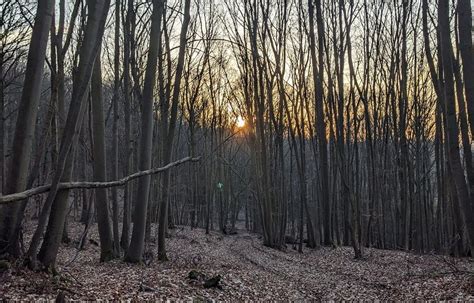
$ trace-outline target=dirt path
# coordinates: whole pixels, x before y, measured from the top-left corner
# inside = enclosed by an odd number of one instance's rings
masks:
[[[322,299],[322,293],[313,291],[318,289],[317,280],[318,271],[311,264],[307,264],[303,267],[300,267],[302,262],[296,262],[283,253],[267,249],[262,248],[261,244],[256,244],[256,238],[248,234],[240,235],[234,237],[234,241],[228,250],[242,258],[243,262],[248,262],[256,268],[252,269],[268,275],[272,280],[279,279],[290,282],[294,285],[297,291],[296,295],[301,298],[314,299]]]

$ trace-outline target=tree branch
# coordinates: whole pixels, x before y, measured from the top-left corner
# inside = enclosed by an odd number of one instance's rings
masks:
[[[86,181],[82,182],[73,182],[59,183],[58,190],[85,188],[105,188],[125,185],[128,182],[143,176],[157,174],[168,170],[173,167],[180,165],[187,162],[196,162],[200,160],[200,157],[193,158],[191,157],[186,157],[170,163],[165,166],[144,171],[140,171],[118,180],[105,182],[90,182]],[[44,193],[50,190],[52,184],[48,184],[29,189],[22,192],[1,196],[0,197],[0,204],[6,204],[23,200],[35,195]]]

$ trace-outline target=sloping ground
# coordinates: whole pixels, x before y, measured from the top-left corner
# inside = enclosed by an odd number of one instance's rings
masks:
[[[148,266],[127,264],[118,260],[107,263],[99,263],[99,247],[89,243],[85,250],[78,254],[74,246],[61,248],[58,264],[61,274],[59,278],[43,273],[36,273],[23,269],[14,268],[0,276],[0,299],[55,299],[58,292],[62,291],[68,299],[94,300],[99,299],[113,300],[172,299],[211,299],[233,301],[250,300],[349,299],[409,300],[414,299],[446,300],[451,299],[474,300],[474,296],[469,295],[469,276],[467,271],[472,270],[469,260],[437,256],[420,256],[402,252],[371,249],[364,250],[365,260],[353,261],[351,248],[346,247],[334,249],[324,248],[316,251],[307,249],[302,255],[291,249],[284,252],[263,247],[258,236],[241,231],[236,235],[225,237],[217,233],[205,235],[203,229],[191,230],[187,227],[172,231],[173,237],[168,240],[170,262],[162,263],[155,261]],[[204,288],[201,281],[189,280],[188,273],[193,269],[209,277],[220,275],[222,288]],[[78,224],[71,225],[71,235],[79,235],[83,228]],[[97,231],[93,229],[89,238],[98,241]],[[148,250],[157,249],[150,244]]]

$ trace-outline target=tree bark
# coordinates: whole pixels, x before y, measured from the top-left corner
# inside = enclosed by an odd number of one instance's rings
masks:
[[[319,176],[321,187],[321,195],[320,200],[323,207],[323,243],[330,246],[330,235],[329,196],[328,173],[328,167],[327,163],[328,159],[327,152],[326,126],[324,118],[323,85],[322,76],[324,72],[323,60],[324,30],[322,27],[321,4],[320,0],[313,4],[313,0],[308,0],[309,28],[309,42],[313,74],[316,122],[316,132],[318,143],[318,150],[320,170]],[[314,29],[314,5],[316,5],[316,19],[318,35],[318,58],[316,52],[316,41]],[[316,241],[319,241],[319,229],[315,225],[315,235]],[[316,247],[319,246],[320,243],[316,243]]]
[[[36,119],[41,92],[41,86],[43,77],[44,65],[49,34],[54,8],[54,0],[39,0],[29,48],[25,74],[25,78],[18,113],[12,147],[11,158],[7,172],[5,187],[3,191],[4,195],[22,191],[26,189],[29,166],[36,124]],[[13,256],[18,257],[20,253],[19,246],[19,229],[21,222],[18,221],[21,204],[15,204],[2,207],[0,210],[0,253],[7,252]]]
[[[156,79],[156,73],[158,57],[158,49],[161,42],[161,26],[164,4],[164,0],[153,0],[153,10],[151,20],[150,42],[143,90],[142,103],[142,123],[141,128],[139,168],[141,171],[150,169],[151,165],[151,158],[153,131],[153,97]],[[145,233],[150,183],[151,177],[147,175],[138,180],[134,218],[134,222],[131,241],[125,259],[128,262],[136,263],[141,261],[144,248]]]
[[[474,72],[474,65],[472,39],[472,19],[471,0],[458,0],[457,12],[458,20],[459,45],[462,61],[462,67],[464,83],[464,89],[467,106],[467,110],[470,124],[471,136],[471,142],[474,135],[474,78],[473,80]]]
[[[81,128],[85,105],[85,96],[91,75],[94,62],[98,52],[104,31],[105,23],[110,4],[110,0],[104,0],[102,1],[88,1],[89,13],[83,42],[80,51],[80,59],[78,69],[74,81],[71,102],[61,142],[56,169],[51,188],[44,206],[47,207],[52,206],[48,227],[39,256],[42,263],[46,268],[54,268],[56,256],[59,246],[58,229],[62,231],[63,226],[66,213],[66,204],[68,196],[68,190],[64,190],[58,194],[58,184],[62,181],[68,181],[74,156],[73,152],[80,128]]]
[[[185,0],[184,9],[184,17],[180,34],[180,44],[173,91],[171,113],[169,120],[169,128],[166,134],[163,135],[165,139],[163,142],[163,159],[164,163],[170,162],[171,158],[172,149],[175,133],[177,114],[179,99],[181,78],[184,66],[184,59],[188,26],[190,21],[190,0]],[[158,230],[158,260],[167,260],[166,251],[165,240],[167,224],[168,210],[169,182],[170,177],[169,172],[165,172],[162,181],[162,196],[160,200]],[[167,117],[162,117],[163,119],[167,119]]]
[[[200,160],[200,157],[190,158],[192,157],[186,157],[179,160],[169,163],[163,167],[155,168],[149,170],[136,172],[121,179],[107,182],[64,182],[58,184],[58,190],[69,189],[88,189],[105,188],[119,186],[123,186],[129,182],[140,177],[160,173],[187,162],[195,162]],[[17,202],[25,199],[29,197],[47,192],[51,189],[52,185],[48,184],[37,187],[18,193],[0,196],[0,204],[8,204]]]
[[[105,134],[105,126],[103,110],[102,83],[100,50],[95,62],[91,80],[91,104],[93,124],[93,129],[92,133],[93,139],[93,155],[94,159],[93,163],[94,181],[99,182],[105,182],[107,178],[106,175],[106,157]],[[97,188],[95,191],[95,202],[100,242],[101,254],[100,261],[108,261],[114,257],[114,251],[110,226],[108,205],[107,192],[107,188]]]
[[[120,39],[120,0],[115,0],[115,26],[114,49],[114,88],[112,104],[113,102],[113,126],[112,149],[112,179],[114,180],[118,179],[119,166],[118,143],[118,133],[119,113],[118,104],[120,84],[120,66],[119,68],[120,60],[120,45],[119,47]],[[115,255],[120,255],[120,250],[119,219],[118,192],[116,187],[112,187],[112,205],[113,217],[112,221],[113,229],[113,245]]]
[[[132,167],[132,158],[133,148],[131,134],[131,99],[130,66],[131,38],[130,30],[133,11],[133,0],[129,0],[127,6],[127,11],[124,26],[124,65],[123,69],[124,87],[124,103],[125,137],[125,175],[130,174]],[[123,209],[123,220],[121,242],[121,246],[124,251],[128,250],[130,238],[131,206],[131,194],[132,184],[127,183],[124,188]]]
[[[442,65],[444,73],[444,102],[448,139],[448,154],[450,166],[460,205],[462,209],[462,217],[466,227],[471,251],[474,251],[474,219],[472,209],[471,198],[465,178],[464,171],[461,162],[459,150],[459,132],[457,124],[453,72],[449,19],[449,3],[446,1],[441,1],[438,7],[438,13],[440,33],[440,38],[442,57]]]

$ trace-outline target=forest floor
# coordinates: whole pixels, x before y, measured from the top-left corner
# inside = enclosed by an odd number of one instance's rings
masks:
[[[149,265],[132,265],[118,260],[106,263],[99,263],[99,248],[91,242],[99,241],[95,225],[89,233],[86,249],[78,253],[74,245],[62,246],[58,258],[58,268],[60,275],[54,277],[46,273],[30,271],[21,267],[14,267],[0,275],[0,301],[15,299],[30,300],[53,299],[62,291],[68,299],[93,300],[140,300],[174,299],[206,301],[210,299],[222,301],[262,300],[295,300],[306,299],[329,300],[356,299],[405,300],[419,299],[428,300],[474,300],[474,296],[469,294],[469,271],[472,271],[472,260],[435,255],[422,256],[404,252],[373,249],[364,249],[364,260],[354,261],[351,247],[325,248],[318,250],[305,249],[302,255],[290,247],[285,251],[278,251],[263,246],[258,236],[241,230],[235,235],[224,236],[216,232],[206,235],[202,229],[192,230],[188,227],[179,227],[171,231],[173,236],[167,241],[169,262],[152,261]],[[221,276],[220,288],[204,288],[199,273],[197,281],[187,277],[192,269],[208,277]],[[80,224],[70,223],[70,235],[80,235],[83,228]],[[157,250],[152,244],[147,244],[147,250]],[[33,225],[26,228],[26,234],[32,233]]]

